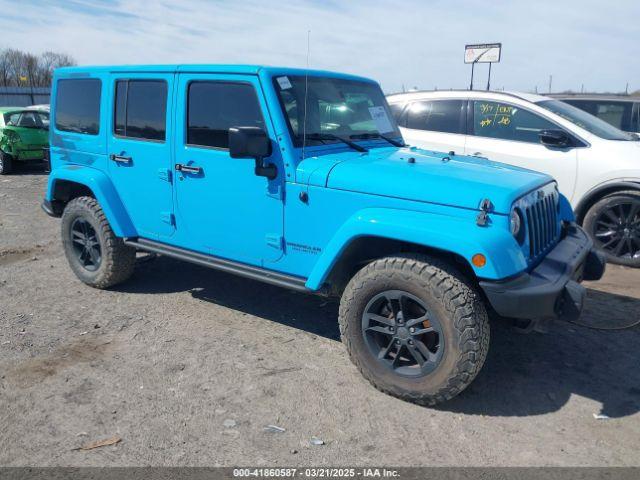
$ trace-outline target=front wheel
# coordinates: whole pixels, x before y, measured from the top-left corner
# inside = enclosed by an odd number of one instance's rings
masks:
[[[342,339],[346,346],[352,361],[366,378],[379,390],[403,399],[430,406],[453,398],[470,384],[484,364],[489,344],[489,323],[484,305],[473,287],[449,264],[438,259],[423,255],[399,255],[380,259],[369,264],[357,273],[347,286],[341,299],[339,319]]]
[[[605,254],[608,262],[633,267],[640,267],[640,192],[634,191],[615,192],[605,197],[593,205],[586,214],[583,224],[584,228],[594,240],[595,246]]]
[[[104,289],[122,282],[129,278],[134,270],[136,253],[134,249],[124,244],[123,240],[115,235],[97,201],[91,197],[79,197],[72,200],[66,205],[61,219],[62,239],[65,253],[71,268],[79,279],[85,283],[96,288]]]

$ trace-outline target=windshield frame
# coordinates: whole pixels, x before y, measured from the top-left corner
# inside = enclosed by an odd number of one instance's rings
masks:
[[[354,131],[353,134],[370,133],[376,133],[381,134],[393,139],[403,139],[399,126],[391,112],[386,97],[379,84],[375,81],[361,78],[354,78],[326,75],[310,74],[307,79],[322,79],[335,80],[341,82],[350,82],[356,84],[361,84],[376,87],[379,91],[383,102],[383,106],[389,120],[394,128],[392,132],[360,132]],[[300,149],[303,147],[303,135],[295,133],[289,115],[286,110],[284,100],[281,94],[282,90],[278,82],[278,78],[283,77],[304,79],[304,74],[289,74],[284,72],[271,75],[271,83],[280,108],[280,112],[286,125],[293,148]],[[339,145],[345,148],[351,148],[338,139],[332,139],[312,140],[307,137],[304,148],[312,148],[333,147]],[[358,144],[362,142],[372,143],[389,146],[391,144],[382,138],[369,138],[355,139],[342,135],[345,139]],[[312,132],[306,131],[307,136],[314,133],[328,134],[331,133],[327,131],[317,132]]]
[[[632,135],[616,128],[603,120],[561,100],[551,98],[535,102],[535,105],[569,123],[574,127],[578,127],[591,135],[606,141],[637,141]],[[550,104],[559,106],[570,113],[576,113],[579,115],[574,118],[567,114],[560,113],[555,109],[549,108]],[[601,134],[608,131],[612,133],[610,138]],[[591,125],[587,125],[580,117],[583,117],[587,122],[591,122]]]

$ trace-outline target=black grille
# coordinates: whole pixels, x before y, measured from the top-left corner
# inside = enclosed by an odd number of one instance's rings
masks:
[[[560,231],[558,220],[558,196],[557,192],[553,192],[542,197],[526,208],[526,214],[529,238],[530,254],[530,258],[535,258],[544,252],[557,241]]]

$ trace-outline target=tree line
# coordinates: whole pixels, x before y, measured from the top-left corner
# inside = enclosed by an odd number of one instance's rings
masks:
[[[38,55],[16,49],[0,49],[0,86],[5,87],[14,87],[18,86],[35,87],[50,87],[54,69],[59,67],[76,65],[75,59],[69,55],[62,53],[48,51]]]

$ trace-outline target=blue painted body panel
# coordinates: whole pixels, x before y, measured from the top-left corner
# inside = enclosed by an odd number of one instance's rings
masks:
[[[110,67],[71,67],[56,70],[52,98],[51,159],[52,167],[46,199],[52,201],[56,181],[67,180],[89,186],[100,203],[116,235],[126,237],[139,236],[304,278],[310,291],[321,288],[331,270],[349,244],[362,236],[380,237],[414,243],[457,254],[468,262],[477,252],[486,255],[487,265],[473,269],[479,278],[498,280],[510,277],[530,268],[526,253],[509,232],[508,216],[515,200],[553,180],[546,175],[473,157],[455,156],[411,148],[397,148],[382,140],[361,141],[370,151],[359,153],[340,143],[306,147],[303,160],[301,148],[294,148],[272,81],[274,76],[305,74],[304,70],[246,65],[155,65]],[[244,82],[254,86],[275,152],[268,160],[278,167],[278,176],[272,180],[253,175],[253,160],[231,159],[227,150],[196,148],[185,143],[186,93],[188,82],[201,79]],[[167,138],[163,143],[118,139],[113,133],[113,91],[117,78],[161,78],[168,83]],[[102,79],[102,103],[99,134],[94,136],[58,131],[55,127],[56,81],[62,78],[77,78],[89,76]],[[480,202],[487,197],[493,205],[488,226],[476,225]],[[175,162],[202,166],[202,175],[190,175],[175,171]],[[116,165],[107,158],[111,153],[132,155],[133,163],[127,166]],[[373,82],[362,77],[310,70],[309,75],[326,76]],[[299,200],[301,192],[309,196],[306,202]],[[562,210],[565,219],[573,214]]]
[[[100,204],[115,234],[121,237],[134,237],[138,236],[138,232],[131,221],[126,209],[114,187],[113,183],[105,172],[92,167],[70,164],[60,166],[49,176],[47,188],[46,198],[52,200],[56,182],[61,181],[66,181],[75,182],[87,186],[93,193],[95,197]]]

